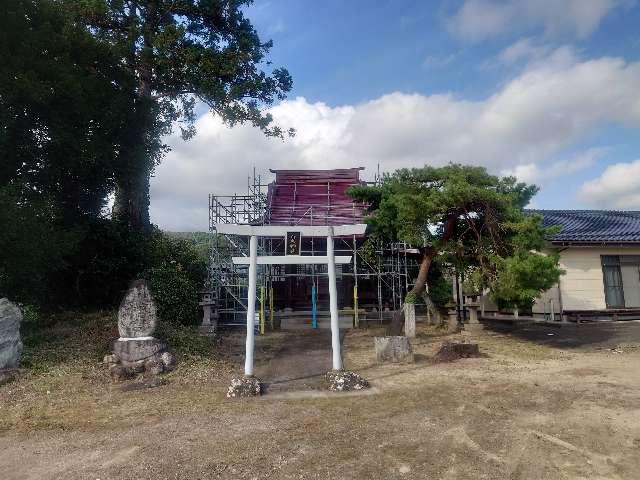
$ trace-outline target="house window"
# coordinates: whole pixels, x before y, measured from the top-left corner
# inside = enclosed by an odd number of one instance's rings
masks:
[[[640,308],[640,255],[606,255],[601,257],[604,283],[605,297],[607,308]]]

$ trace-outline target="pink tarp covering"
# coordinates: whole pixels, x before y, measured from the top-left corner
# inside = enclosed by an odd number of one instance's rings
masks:
[[[270,184],[268,190],[268,214],[267,223],[274,225],[336,225],[362,223],[365,215],[366,206],[359,202],[355,204],[345,192],[350,186],[361,183],[359,173],[362,168],[351,168],[349,169],[321,170],[270,170],[277,175],[275,181]]]

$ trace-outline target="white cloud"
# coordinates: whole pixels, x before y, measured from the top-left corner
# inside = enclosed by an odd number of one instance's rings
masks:
[[[628,163],[618,163],[607,167],[600,177],[585,183],[580,190],[579,195],[584,201],[600,208],[629,209],[640,209],[640,160],[636,160]]]
[[[599,125],[620,122],[632,127],[640,126],[640,97],[636,89],[640,82],[640,63],[629,63],[612,57],[580,62],[570,49],[560,49],[530,64],[515,78],[486,99],[479,101],[467,101],[450,94],[426,95],[394,92],[362,104],[333,107],[299,98],[283,102],[270,110],[279,125],[297,128],[297,137],[283,141],[266,137],[248,125],[229,129],[211,114],[205,114],[197,122],[198,135],[189,142],[183,142],[175,135],[168,140],[174,149],[159,167],[152,183],[152,219],[161,226],[170,229],[207,229],[207,195],[245,191],[247,175],[254,165],[261,173],[270,168],[332,168],[364,165],[370,179],[379,163],[383,170],[428,164],[439,165],[454,162],[484,165],[494,172],[510,172],[522,177],[539,178],[550,171],[570,172],[589,161],[587,156],[597,157],[595,151],[585,153],[587,159],[554,162],[560,153]]]
[[[548,181],[558,177],[570,175],[595,165],[602,157],[604,153],[604,149],[600,148],[592,148],[578,154],[568,160],[551,161],[547,163],[530,163],[519,165],[511,169],[502,170],[500,174],[514,176],[523,182],[536,184],[541,187]]]
[[[512,64],[523,60],[538,59],[548,54],[550,50],[550,47],[546,45],[538,45],[530,38],[524,38],[510,45],[500,52],[499,57],[500,61],[507,64]]]
[[[608,13],[615,8],[628,3],[620,0],[509,0],[505,1],[487,0],[466,0],[449,20],[449,31],[466,40],[477,41],[511,32],[541,28],[548,34],[569,34],[584,39],[593,32]]]

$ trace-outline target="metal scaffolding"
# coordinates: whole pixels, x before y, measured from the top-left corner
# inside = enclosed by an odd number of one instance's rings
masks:
[[[246,322],[246,311],[248,288],[248,267],[244,265],[234,265],[230,258],[249,255],[248,241],[242,237],[216,233],[215,224],[244,224],[261,225],[270,223],[272,215],[268,185],[255,172],[247,181],[247,193],[227,196],[209,195],[209,227],[211,235],[211,248],[208,278],[204,293],[206,302],[210,305],[213,324],[221,326],[244,326]],[[352,255],[352,264],[344,265],[340,275],[353,285],[353,297],[349,302],[342,298],[343,307],[341,313],[352,315],[354,327],[366,322],[382,322],[390,318],[392,311],[401,308],[406,294],[412,287],[417,269],[417,262],[410,253],[416,252],[403,243],[376,244],[374,260],[360,251],[366,239],[354,237],[336,237],[335,246],[335,255]],[[263,332],[267,328],[274,328],[277,307],[274,295],[274,284],[291,277],[307,279],[311,289],[310,313],[313,317],[313,323],[317,324],[316,293],[318,284],[326,280],[327,270],[321,265],[299,265],[292,269],[279,265],[258,265],[257,309],[256,328]],[[314,224],[314,219],[322,218],[326,221],[329,215],[340,215],[343,222],[348,224],[344,207],[339,210],[332,206],[331,185],[326,185],[326,205],[308,205],[298,210],[293,207],[285,214],[291,216],[290,224]],[[258,255],[284,255],[284,238],[260,237],[258,244]],[[301,255],[325,255],[322,239],[308,239],[302,246]],[[353,204],[353,223],[357,223],[356,215],[362,213],[362,206]],[[297,191],[294,185],[293,194]]]

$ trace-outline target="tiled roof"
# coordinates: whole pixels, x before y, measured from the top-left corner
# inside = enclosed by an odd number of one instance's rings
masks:
[[[575,210],[526,210],[532,213],[538,213],[543,215],[543,225],[547,227],[558,225],[562,228],[559,232],[548,239],[553,242],[598,243],[640,243],[640,211]]]
[[[362,183],[359,177],[362,168],[350,168],[348,169],[320,170],[270,170],[276,174],[276,179],[268,186],[267,213],[267,223],[274,225],[336,225],[362,223],[366,212],[366,205],[361,202],[355,202],[345,193],[349,187]]]

